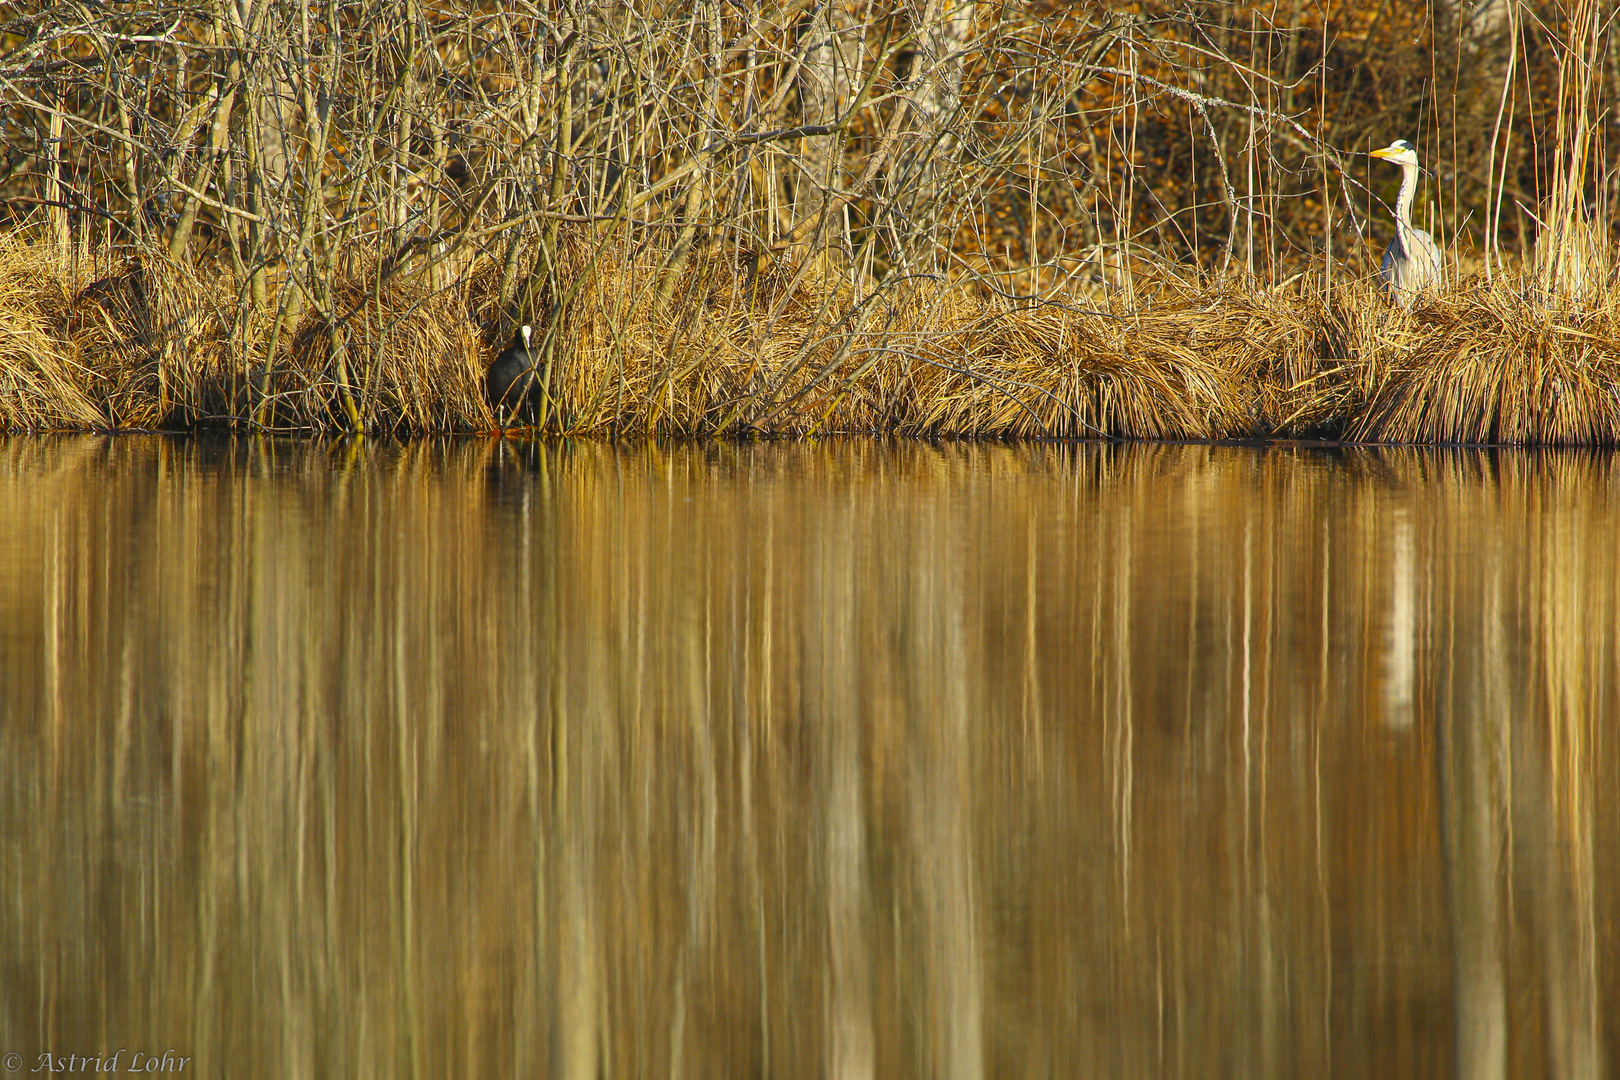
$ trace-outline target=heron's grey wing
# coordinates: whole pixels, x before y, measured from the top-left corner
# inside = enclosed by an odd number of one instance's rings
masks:
[[[1401,271],[1404,260],[1398,240],[1391,242],[1384,253],[1380,268],[1380,277],[1387,288],[1400,288],[1403,284]]]
[[[1414,248],[1420,252],[1423,263],[1422,285],[1438,280],[1441,274],[1442,258],[1440,251],[1432,235],[1422,230],[1414,230]]]

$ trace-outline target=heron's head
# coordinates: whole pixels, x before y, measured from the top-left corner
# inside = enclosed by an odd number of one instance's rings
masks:
[[[521,335],[523,342],[524,350],[529,350],[532,331],[532,327],[526,324],[521,327]]]
[[[1416,152],[1410,142],[1404,139],[1397,139],[1387,147],[1371,151],[1369,156],[1389,161],[1399,165],[1417,165],[1418,160]]]

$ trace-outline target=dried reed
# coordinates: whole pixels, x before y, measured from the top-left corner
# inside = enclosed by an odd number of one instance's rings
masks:
[[[1532,273],[1470,280],[1406,313],[1364,284],[1341,284],[1330,301],[1312,285],[1197,290],[1172,283],[1141,292],[1137,310],[1020,304],[961,285],[915,282],[857,299],[842,282],[767,253],[736,258],[708,252],[691,257],[662,304],[656,286],[669,253],[584,229],[560,235],[556,263],[563,294],[533,300],[549,363],[544,430],[576,433],[782,436],[859,432],[950,436],[1198,439],[1317,436],[1374,442],[1602,444],[1620,443],[1620,303],[1606,286],[1598,303],[1576,304],[1540,290]],[[356,258],[328,285],[336,316],[307,312],[270,355],[268,331],[229,341],[235,281],[208,282],[163,259],[128,263],[80,282],[51,246],[11,236],[0,254],[0,426],[31,430],[259,423],[283,430],[340,431],[355,408],[370,431],[439,432],[491,430],[494,422],[480,395],[480,376],[499,344],[476,328],[500,277],[491,255],[453,286],[436,292],[402,275],[384,281],[376,262]]]

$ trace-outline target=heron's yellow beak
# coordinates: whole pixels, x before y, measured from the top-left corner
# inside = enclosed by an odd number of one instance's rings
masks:
[[[1382,148],[1369,152],[1369,157],[1380,158],[1386,158],[1391,156],[1396,152],[1388,148]]]

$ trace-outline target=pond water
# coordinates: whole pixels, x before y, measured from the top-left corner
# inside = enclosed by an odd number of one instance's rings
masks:
[[[283,1077],[1597,1077],[1615,1074],[1620,1037],[1620,557],[1617,459],[1589,454],[1218,446],[1017,446],[862,442],[672,446],[451,441],[389,444],[71,437],[0,439],[0,1054],[34,1072],[46,1054],[145,1067],[167,1050],[189,1075]]]

